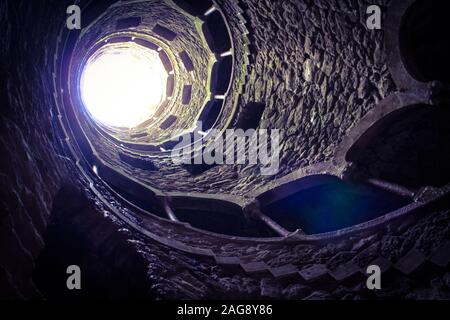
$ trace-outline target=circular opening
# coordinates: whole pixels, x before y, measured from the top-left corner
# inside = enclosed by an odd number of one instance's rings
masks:
[[[448,57],[450,53],[450,42],[446,40],[444,30],[448,30],[447,23],[446,1],[428,0],[418,0],[411,5],[403,17],[400,29],[400,45],[404,62],[408,70],[414,78],[420,81],[428,81],[437,80],[445,82],[450,82],[450,65]]]
[[[168,75],[156,51],[150,49],[132,42],[106,44],[95,52],[88,60],[83,69],[80,82],[80,91],[83,104],[94,119],[108,126],[131,128],[137,126],[151,117],[165,98],[167,79]]]

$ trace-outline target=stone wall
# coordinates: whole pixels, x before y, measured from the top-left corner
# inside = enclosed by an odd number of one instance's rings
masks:
[[[412,218],[383,226],[366,234],[358,234],[333,241],[312,243],[233,241],[222,239],[206,242],[203,237],[179,227],[165,228],[169,222],[146,221],[128,209],[121,208],[121,214],[153,228],[154,232],[169,238],[175,233],[213,254],[209,256],[188,252],[154,240],[130,228],[90,191],[86,181],[75,168],[74,160],[67,157],[55,123],[52,66],[57,34],[64,22],[68,1],[14,1],[0,2],[0,27],[3,33],[0,43],[0,88],[1,116],[0,143],[3,151],[0,161],[0,298],[33,298],[72,297],[58,281],[64,278],[61,269],[68,264],[81,264],[86,273],[87,297],[192,298],[227,298],[348,299],[392,297],[397,298],[450,298],[449,249],[450,236],[448,202],[427,208]],[[260,128],[284,128],[280,174],[263,180],[257,167],[215,167],[197,176],[162,160],[156,164],[162,170],[149,172],[127,167],[132,173],[165,190],[243,194],[273,179],[309,164],[330,159],[338,142],[355,123],[379,101],[395,90],[386,62],[382,31],[367,31],[364,26],[364,3],[360,1],[285,1],[229,0],[237,6],[223,6],[229,10],[241,9],[249,32],[251,59],[239,109],[251,102],[265,103]],[[386,282],[385,290],[375,293],[367,291],[364,286],[364,271],[367,264],[376,260],[384,266],[383,272],[395,274],[393,281]],[[111,204],[117,201],[104,190],[104,195]],[[232,25],[234,31],[242,30],[242,26]],[[58,254],[66,249],[74,254]],[[235,12],[228,11],[232,22]]]
[[[199,174],[193,175],[185,169],[173,164],[170,159],[152,159],[161,169],[156,171],[139,170],[123,164],[127,173],[151,186],[167,191],[222,193],[245,195],[254,188],[308,165],[332,159],[336,147],[346,133],[370,110],[385,97],[397,90],[388,69],[383,30],[368,30],[365,25],[366,21],[365,4],[357,1],[284,1],[280,3],[273,1],[225,1],[222,5],[233,36],[239,41],[243,22],[234,18],[241,10],[248,33],[251,63],[246,71],[246,81],[243,85],[243,91],[237,107],[239,119],[239,110],[244,110],[249,103],[264,103],[265,109],[257,128],[264,129],[277,129],[281,130],[280,170],[276,175],[261,176],[259,165],[228,165],[216,166]],[[121,165],[115,150],[105,146],[97,146],[101,156],[113,165]],[[379,4],[385,14],[389,2],[380,0]],[[243,59],[238,53],[236,59]]]
[[[58,153],[58,140],[52,127],[52,116],[51,109],[53,102],[50,64],[52,47],[56,34],[56,29],[45,19],[33,19],[33,17],[52,16],[58,17],[58,12],[65,12],[64,1],[51,1],[53,5],[44,5],[44,1],[23,2],[19,1],[3,1],[0,5],[0,25],[3,32],[0,55],[2,63],[0,67],[1,116],[0,141],[2,152],[0,159],[1,192],[0,227],[0,297],[19,298],[39,297],[39,293],[31,280],[31,275],[34,265],[34,260],[45,245],[42,235],[46,228],[52,208],[53,198],[59,189],[62,181],[69,178],[70,161]],[[44,48],[42,42],[48,43]]]

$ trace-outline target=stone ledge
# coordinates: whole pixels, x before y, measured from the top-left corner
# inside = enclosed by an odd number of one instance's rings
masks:
[[[220,265],[227,266],[239,266],[241,263],[240,259],[236,257],[228,257],[218,256],[214,256],[216,263]]]
[[[331,278],[329,274],[329,270],[327,268],[324,264],[316,264],[302,270],[298,272],[302,279],[308,283],[320,282],[324,282],[330,280]]]
[[[291,264],[287,264],[279,267],[271,268],[270,267],[269,271],[274,278],[278,279],[292,277],[298,276],[299,275],[298,271],[299,272],[298,268]]]
[[[406,275],[411,275],[419,271],[424,266],[426,262],[426,258],[424,254],[416,249],[412,249],[395,264],[395,268]]]
[[[428,259],[431,262],[440,267],[444,268],[448,266],[450,262],[450,241],[446,240],[438,249],[432,253]]]
[[[251,274],[256,274],[268,272],[269,266],[264,262],[256,261],[258,262],[242,263],[240,264],[242,268],[246,273]]]
[[[358,283],[362,281],[365,277],[361,270],[357,265],[352,262],[350,262],[341,265],[332,271],[330,274],[337,282],[341,282],[349,285],[353,285]]]

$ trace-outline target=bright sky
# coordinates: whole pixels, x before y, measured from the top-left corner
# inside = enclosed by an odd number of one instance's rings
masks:
[[[83,71],[81,79],[81,95],[83,103],[94,118],[106,125],[131,128],[138,125],[151,117],[165,97],[167,74],[158,55],[155,51],[133,43],[115,44],[103,48],[101,53],[88,61]]]

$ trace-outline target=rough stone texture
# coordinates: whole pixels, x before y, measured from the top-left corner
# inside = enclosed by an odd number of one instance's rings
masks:
[[[239,241],[198,233],[169,222],[149,219],[123,206],[97,178],[93,177],[93,184],[103,197],[105,202],[89,188],[89,181],[76,170],[73,159],[66,158],[60,133],[55,126],[52,75],[52,62],[58,29],[65,19],[66,1],[14,1],[0,2],[0,26],[3,31],[0,49],[1,66],[0,71],[1,126],[0,144],[4,152],[0,158],[0,298],[52,297],[62,292],[60,287],[52,287],[44,269],[61,267],[51,257],[61,250],[54,244],[62,231],[68,231],[64,240],[69,247],[80,240],[83,244],[76,255],[77,262],[95,270],[88,277],[92,296],[123,297],[124,292],[118,292],[107,283],[124,272],[123,287],[136,296],[148,298],[222,299],[257,298],[314,299],[450,298],[449,264],[441,245],[450,239],[450,212],[447,205],[426,210],[413,218],[395,223],[388,223],[373,231],[318,243]],[[363,25],[363,4],[356,1],[243,1],[234,2],[243,8],[251,36],[253,61],[241,104],[252,101],[266,103],[266,108],[260,126],[264,128],[284,127],[287,132],[283,143],[281,175],[308,164],[330,158],[337,143],[349,128],[380,100],[395,89],[386,66],[381,32],[368,32]],[[215,192],[243,194],[275,177],[262,179],[256,167],[215,167],[196,177],[161,160],[157,164],[162,170],[150,173],[127,167],[132,173],[165,190]],[[340,278],[329,281],[329,272],[322,269],[326,282],[304,281],[301,274],[287,281],[273,277],[269,270],[291,265],[300,271],[322,265],[330,272],[348,264],[363,271],[373,260],[389,261],[392,269],[412,251],[421,253],[425,264],[433,264],[418,277],[398,268],[396,276],[383,282],[383,291],[371,292],[365,289],[363,281],[349,287]],[[149,229],[155,234],[212,254],[194,254],[162,244],[131,228],[123,218]],[[63,203],[68,189],[77,203]],[[250,264],[261,267],[259,272],[241,267]],[[35,17],[56,17],[52,21]],[[229,10],[236,10],[236,6],[223,6]],[[105,276],[96,280],[97,272]],[[232,261],[232,266],[221,261]]]
[[[44,245],[42,234],[46,227],[52,206],[53,198],[58,190],[62,180],[68,177],[68,160],[58,154],[58,141],[52,128],[52,119],[51,106],[53,102],[49,65],[50,54],[57,30],[44,19],[31,20],[30,17],[55,15],[59,11],[64,12],[64,2],[52,1],[53,6],[42,5],[42,0],[32,3],[3,1],[0,5],[0,24],[2,31],[0,55],[2,62],[0,69],[1,110],[0,145],[2,152],[0,159],[0,289],[0,297],[32,298],[40,295],[31,280],[31,274],[35,259]],[[41,41],[48,41],[48,46],[44,49]]]
[[[346,131],[380,100],[395,89],[387,69],[382,36],[382,32],[371,32],[365,28],[364,4],[356,1],[345,2],[339,1],[284,1],[280,3],[269,1],[245,1],[252,30],[256,56],[250,78],[254,85],[246,87],[245,100],[263,102],[267,104],[260,127],[284,129],[280,157],[280,171],[278,176],[284,175],[302,166],[329,159],[333,154],[333,149]],[[248,168],[240,168],[239,175],[247,178],[235,189],[239,194],[256,184],[266,183],[260,175],[254,173]]]
[[[448,265],[423,270],[419,274],[404,272],[399,268],[383,275],[383,290],[374,292],[366,290],[364,273],[367,266],[382,259],[391,263],[391,267],[409,256],[411,251],[419,253],[428,260],[442,250],[442,246],[450,235],[450,211],[446,211],[432,213],[428,212],[418,216],[413,221],[407,220],[397,223],[388,223],[382,228],[365,235],[357,235],[326,243],[308,244],[301,243],[295,244],[277,242],[269,244],[213,239],[206,236],[200,237],[181,228],[171,230],[168,237],[181,240],[184,236],[183,242],[209,249],[216,255],[227,257],[234,257],[233,261],[241,261],[241,268],[232,267],[217,260],[217,264],[209,257],[202,258],[161,246],[146,238],[130,232],[133,243],[137,244],[141,253],[147,258],[152,290],[150,294],[165,298],[237,298],[336,299],[427,298],[439,297],[448,299],[450,292],[445,285],[448,271]],[[289,281],[272,276],[269,268],[283,267],[291,264],[300,270],[300,277],[290,277]],[[336,277],[336,269],[347,270],[347,265],[360,269],[357,277]],[[318,264],[322,264],[319,278],[308,279],[303,271],[309,269],[317,269]],[[97,203],[99,212],[121,224],[101,203]],[[430,281],[437,277],[442,280],[443,286],[439,286],[438,294]],[[153,224],[150,229],[167,235],[169,229]],[[425,234],[418,236],[423,230],[427,230]]]
[[[335,148],[345,133],[382,99],[395,90],[395,86],[388,71],[382,31],[370,31],[365,26],[366,15],[363,2],[324,1],[314,2],[292,0],[280,3],[272,1],[237,1],[246,19],[252,50],[247,82],[243,85],[243,93],[238,106],[238,111],[250,102],[260,102],[267,105],[258,128],[265,129],[281,129],[280,169],[276,175],[261,176],[259,165],[228,165],[216,166],[199,175],[193,175],[184,169],[174,165],[170,159],[156,159],[162,170],[149,172],[125,166],[127,173],[151,186],[167,191],[176,191],[237,194],[244,195],[255,188],[307,165],[331,159]],[[224,11],[233,33],[239,34],[241,26],[233,17],[237,14],[235,6],[223,5]],[[98,146],[102,156],[115,165],[120,163],[117,155],[109,148]],[[388,3],[380,0],[380,7],[385,8]]]

